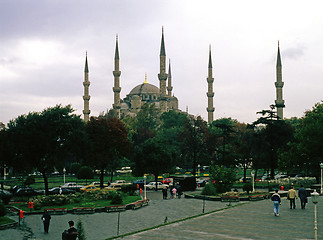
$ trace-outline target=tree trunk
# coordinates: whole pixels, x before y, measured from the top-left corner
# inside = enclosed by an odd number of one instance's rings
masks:
[[[157,187],[158,185],[157,186],[158,178],[158,174],[155,174],[155,180],[156,186],[155,191],[159,190],[158,189]]]
[[[48,178],[45,172],[42,172],[42,175],[44,180],[45,190],[45,194],[46,196],[49,195],[48,186]]]
[[[104,170],[103,166],[100,170],[100,188],[103,188],[104,178]]]

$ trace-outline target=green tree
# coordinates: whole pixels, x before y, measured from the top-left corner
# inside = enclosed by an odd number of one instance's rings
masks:
[[[291,125],[283,120],[279,119],[275,111],[273,111],[274,107],[275,106],[271,105],[271,110],[264,110],[259,113],[263,115],[252,124],[254,127],[258,127],[259,136],[263,141],[263,153],[259,153],[262,155],[258,155],[258,159],[262,157],[262,161],[266,162],[265,167],[270,170],[270,174],[272,179],[274,178],[274,172],[278,165],[278,154],[279,150],[285,149],[288,142],[292,139],[293,135],[293,129]]]
[[[63,158],[69,155],[81,156],[84,146],[85,138],[84,123],[79,116],[72,114],[74,110],[72,109],[70,105],[63,107],[59,105],[44,110],[40,113],[36,112],[26,115],[22,115],[8,123],[8,133],[10,137],[10,140],[14,147],[15,154],[11,162],[12,166],[16,170],[24,170],[31,171],[32,169],[36,169],[43,175],[46,196],[48,193],[48,176],[55,168],[60,169],[63,167],[64,163]]]
[[[152,138],[139,145],[135,147],[134,152],[134,159],[136,163],[136,166],[140,166],[138,169],[142,170],[141,174],[142,176],[144,172],[148,172],[154,174],[156,185],[158,180],[158,176],[165,171],[168,171],[172,166],[171,157],[167,148],[166,148],[164,143],[160,141],[156,138]]]
[[[211,143],[208,143],[209,150],[213,151],[213,157],[215,157],[217,164],[227,166],[231,166],[235,164],[235,158],[236,160],[235,152],[233,148],[233,144],[235,132],[235,125],[237,121],[230,118],[222,118],[214,121],[210,124],[209,129],[208,141],[211,141]]]
[[[87,185],[87,180],[89,179],[93,179],[94,175],[93,173],[93,169],[89,168],[91,167],[86,166],[82,166],[82,168],[81,166],[77,173],[77,178],[80,179],[86,179],[86,183]]]
[[[295,131],[295,139],[288,144],[289,151],[281,152],[281,158],[280,167],[291,170],[291,165],[293,168],[293,170],[303,171],[307,174],[311,174],[315,176],[319,182],[320,171],[319,164],[323,162],[323,100],[322,102],[315,104],[312,110],[305,112],[305,116],[301,120],[299,125]]]
[[[236,174],[234,169],[212,163],[211,166],[210,172],[211,176],[210,177],[213,182],[214,182],[217,193],[223,193],[231,190],[232,187],[234,182],[236,181]]]
[[[127,137],[127,131],[125,126],[119,119],[115,118],[97,118],[91,117],[89,122],[87,123],[86,128],[89,140],[88,156],[86,162],[88,165],[100,170],[100,187],[103,188],[103,185],[105,169],[109,169],[111,172],[111,182],[113,178],[113,173],[118,166],[120,159],[128,155],[131,147],[131,145]]]
[[[195,177],[197,165],[203,162],[206,157],[206,141],[207,125],[205,121],[200,117],[195,118],[190,116],[185,122],[183,128],[179,135],[179,139],[181,143],[181,155],[192,167],[192,173]]]

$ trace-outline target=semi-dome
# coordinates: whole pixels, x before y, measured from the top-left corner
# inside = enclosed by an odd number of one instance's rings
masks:
[[[159,94],[160,92],[159,88],[151,84],[147,83],[143,83],[139,85],[138,85],[131,90],[129,94],[130,95],[134,95],[151,94]]]

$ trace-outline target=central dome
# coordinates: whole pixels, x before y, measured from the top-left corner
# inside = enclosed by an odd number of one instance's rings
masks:
[[[151,94],[159,94],[160,92],[159,88],[151,84],[147,83],[143,83],[139,85],[138,85],[132,89],[129,95],[134,95]]]

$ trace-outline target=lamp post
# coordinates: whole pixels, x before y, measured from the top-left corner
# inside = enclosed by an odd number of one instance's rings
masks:
[[[146,200],[146,176],[144,176],[144,200]]]
[[[64,186],[65,184],[65,178],[66,170],[67,169],[63,168],[64,180]]]
[[[320,162],[321,174],[321,187],[320,194],[323,195],[323,161],[321,164]]]
[[[251,171],[252,182],[253,192],[255,192],[254,183],[254,179],[255,173],[254,175],[254,170]]]
[[[311,195],[312,201],[314,205],[314,211],[315,215],[314,220],[314,226],[315,236],[315,240],[317,240],[317,206],[319,194],[318,194],[315,189],[313,193],[311,193]]]

